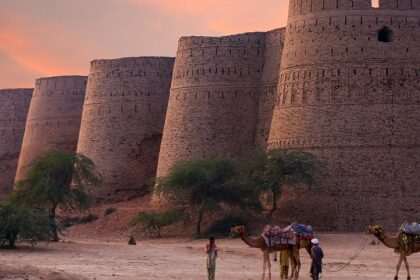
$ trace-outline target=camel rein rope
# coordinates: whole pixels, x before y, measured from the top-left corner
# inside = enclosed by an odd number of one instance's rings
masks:
[[[349,261],[337,269],[325,269],[329,272],[333,272],[332,273],[338,272],[349,266],[352,262],[353,261],[359,256],[362,250],[363,250],[367,243],[369,239],[369,236],[366,234],[364,237],[364,238],[357,250],[356,250],[354,255],[348,260]]]

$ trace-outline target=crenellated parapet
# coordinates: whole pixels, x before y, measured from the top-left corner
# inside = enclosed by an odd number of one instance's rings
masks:
[[[43,153],[52,150],[62,150],[74,152],[76,151],[78,135],[79,135],[81,117],[87,80],[86,76],[60,76],[56,77],[40,78],[35,81],[35,87],[29,109],[16,177],[16,181],[23,178],[28,165],[38,156]]]
[[[173,68],[174,58],[160,57],[130,57],[128,58],[95,60],[91,62],[91,69],[89,75],[78,147],[77,151],[89,157],[94,161],[103,177],[104,182],[99,195],[105,199],[118,199],[115,194],[119,192],[127,196],[127,192],[141,193],[148,192],[147,181],[156,176],[157,161],[168,100]]]
[[[0,197],[9,194],[12,189],[15,176],[24,133],[26,120],[33,89],[0,89]]]

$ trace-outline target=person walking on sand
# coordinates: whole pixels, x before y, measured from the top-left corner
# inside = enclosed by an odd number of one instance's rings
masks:
[[[280,275],[281,279],[288,279],[289,263],[289,257],[288,250],[284,250],[280,251]]]
[[[319,240],[315,238],[310,241],[313,245],[313,246],[311,250],[312,260],[312,279],[315,280],[319,280],[319,274],[322,273],[322,260],[324,256],[322,248],[319,245]]]
[[[215,280],[216,263],[217,255],[217,247],[215,243],[215,238],[210,236],[209,240],[209,244],[206,245],[206,256],[207,258],[206,263],[208,275],[208,280]]]

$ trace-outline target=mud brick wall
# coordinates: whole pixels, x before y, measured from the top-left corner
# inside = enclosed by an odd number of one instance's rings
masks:
[[[0,196],[5,195],[11,192],[16,174],[17,166],[25,129],[26,120],[33,89],[1,89],[0,92]]]
[[[147,191],[147,180],[156,176],[157,161],[165,117],[174,62],[174,58],[158,57],[133,57],[107,60],[103,59],[92,61],[88,82],[80,135],[77,151],[92,159],[103,176],[104,184],[100,192],[103,197],[111,197],[115,192],[128,191]]]
[[[279,214],[282,218],[298,219],[302,222],[310,222],[321,229],[338,230],[362,230],[370,223],[380,223],[394,230],[405,220],[418,219],[420,212],[420,139],[420,26],[420,2],[407,0],[380,1],[380,8],[371,8],[371,1],[317,0],[291,0],[285,45],[283,52],[278,90],[268,147],[281,147],[307,150],[321,157],[327,164],[325,175],[318,178],[318,184],[309,190],[303,187],[298,191],[287,190],[282,198]],[[387,42],[379,41],[379,33],[386,29],[388,34]]]
[[[37,156],[48,151],[55,150],[63,150],[72,152],[76,152],[78,138],[87,79],[85,76],[60,76],[56,77],[40,78],[35,81],[35,86],[29,109],[18,167],[16,176],[16,180],[22,179],[28,166]]]

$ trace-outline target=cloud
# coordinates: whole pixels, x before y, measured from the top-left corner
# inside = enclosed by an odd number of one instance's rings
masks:
[[[88,75],[90,61],[97,58],[116,58],[126,56],[175,56],[178,38],[185,35],[205,35],[215,36],[274,29],[285,25],[288,0],[248,0],[83,0],[83,6],[80,1],[68,0],[33,0],[29,1],[1,0],[0,19],[0,72],[3,76],[0,80],[0,87],[20,87],[33,85],[33,77],[75,74]],[[22,79],[18,82],[20,70]]]

